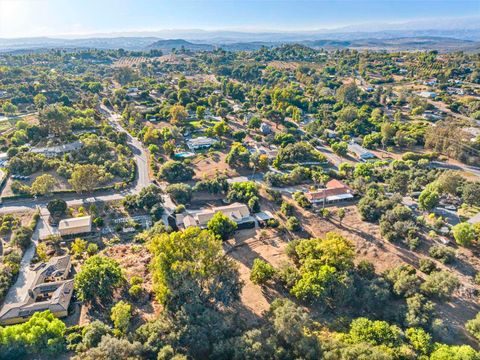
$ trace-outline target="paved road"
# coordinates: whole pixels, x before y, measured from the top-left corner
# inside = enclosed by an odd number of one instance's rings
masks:
[[[432,161],[431,164],[432,167],[437,168],[447,169],[454,170],[462,170],[466,172],[468,172],[476,176],[476,177],[480,177],[480,167],[477,167],[469,165],[458,163],[460,164],[452,164],[444,162]]]
[[[151,184],[148,165],[148,155],[142,143],[130,135],[121,125],[120,121],[120,116],[104,107],[102,107],[102,111],[108,116],[109,122],[118,131],[127,133],[128,139],[128,143],[132,149],[135,162],[137,166],[137,175],[135,180],[133,186],[128,189],[117,191],[107,191],[95,193],[95,195],[81,194],[58,194],[55,197],[64,199],[69,206],[76,206],[90,203],[98,201],[110,201],[123,199],[127,194],[136,194],[145,187]],[[5,200],[0,208],[0,213],[11,213],[34,209],[38,206],[45,207],[49,200],[41,199],[37,200],[29,198],[27,199],[15,199]]]
[[[13,303],[21,301],[27,296],[27,291],[33,278],[33,274],[29,266],[32,259],[35,254],[35,248],[41,234],[51,234],[55,233],[55,229],[51,228],[48,222],[48,212],[45,207],[49,200],[20,199],[5,201],[0,209],[0,213],[11,213],[39,208],[41,216],[38,224],[32,239],[33,243],[25,252],[21,262],[18,278],[7,294],[4,303]],[[121,126],[119,115],[112,112],[103,106],[102,111],[107,115],[110,123],[113,127],[119,131],[127,133],[128,139],[128,143],[132,149],[137,168],[137,175],[133,186],[128,189],[117,192],[110,191],[96,194],[97,195],[64,194],[56,196],[62,198],[67,202],[68,206],[72,206],[92,203],[98,201],[108,201],[119,200],[130,194],[137,194],[143,188],[151,184],[149,173],[147,153],[141,142],[134,138]],[[168,196],[164,196],[168,198],[165,202],[169,207],[167,211],[171,211],[172,201]]]

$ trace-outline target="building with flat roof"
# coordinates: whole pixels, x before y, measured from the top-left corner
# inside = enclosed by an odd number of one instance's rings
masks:
[[[88,233],[92,231],[92,220],[91,216],[85,216],[81,217],[65,219],[60,221],[58,227],[59,234],[62,236],[73,235]]]
[[[48,262],[33,265],[30,270],[34,272],[33,280],[23,300],[16,303],[5,304],[0,311],[0,325],[8,325],[20,323],[27,321],[34,313],[49,310],[57,317],[64,317],[68,315],[68,309],[73,292],[74,280],[68,278],[71,268],[70,255],[51,258]]]
[[[206,228],[208,223],[218,211],[220,212],[232,220],[236,222],[239,228],[247,228],[255,226],[255,220],[251,215],[247,205],[239,203],[234,203],[229,205],[220,207],[216,207],[208,209],[194,210],[187,210],[186,212],[176,215],[176,221],[177,225],[181,230],[192,226],[196,226],[202,228]]]

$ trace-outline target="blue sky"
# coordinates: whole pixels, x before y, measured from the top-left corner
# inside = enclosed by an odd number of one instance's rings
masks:
[[[420,19],[447,18],[480,16],[480,0],[293,0],[0,0],[0,37],[42,36],[64,34],[82,34],[118,31],[150,31],[166,29],[199,29],[214,30],[221,29],[244,30],[309,30],[373,22],[396,22]]]

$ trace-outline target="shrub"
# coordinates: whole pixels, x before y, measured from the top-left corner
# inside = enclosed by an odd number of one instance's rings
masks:
[[[476,236],[475,230],[471,224],[466,222],[464,222],[456,225],[452,228],[453,232],[453,235],[457,244],[461,245],[466,247],[471,245],[471,243],[475,240]]]
[[[480,341],[480,312],[479,312],[474,319],[469,320],[465,325],[468,332],[478,340]]]
[[[286,224],[286,229],[290,231],[298,231],[302,228],[301,227],[299,220],[295,217],[292,216],[288,218]]]
[[[229,217],[218,211],[207,223],[207,227],[211,232],[222,240],[226,240],[230,238],[238,227],[237,223],[229,218]]]
[[[424,259],[420,259],[419,266],[420,271],[425,272],[423,273],[429,274],[437,269],[437,268],[434,261],[430,260],[432,259],[422,258]]]
[[[454,250],[448,247],[440,245],[433,245],[429,250],[429,254],[434,258],[440,261],[445,264],[451,263],[455,258],[455,254]]]
[[[143,289],[141,285],[133,285],[129,288],[128,292],[131,297],[135,299],[138,299],[142,293],[143,291]]]
[[[428,275],[424,282],[421,286],[421,290],[427,295],[432,297],[436,297],[442,299],[448,298],[459,285],[459,279],[447,271],[438,271],[432,273]]]
[[[305,195],[304,193],[300,192],[295,192],[293,195],[294,200],[297,202],[300,207],[305,208],[309,208],[313,205],[311,203]]]
[[[254,260],[250,276],[250,280],[255,284],[259,285],[263,285],[273,278],[276,272],[276,271],[272,265],[258,258]]]
[[[98,253],[99,248],[97,244],[93,243],[89,243],[86,251],[89,256],[92,256]]]

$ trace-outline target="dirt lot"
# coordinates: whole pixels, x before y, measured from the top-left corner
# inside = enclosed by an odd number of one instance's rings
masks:
[[[35,173],[29,176],[29,180],[23,181],[25,180],[18,180],[24,185],[31,186],[35,179],[39,176],[45,174],[49,174],[53,176],[57,180],[57,184],[54,188],[54,191],[71,189],[72,188],[66,179],[61,177],[54,171],[47,172],[41,172]],[[1,196],[11,196],[15,195],[11,188],[12,182],[15,181],[11,176],[7,180],[7,181],[2,191]]]
[[[231,258],[235,260],[238,265],[241,280],[245,283],[242,290],[241,299],[244,309],[240,309],[240,313],[248,323],[254,325],[263,312],[269,309],[271,302],[276,298],[286,296],[273,289],[263,288],[250,282],[250,270],[253,264],[254,259],[259,258],[278,268],[289,261],[284,252],[287,242],[278,235],[276,231],[270,230],[251,229],[236,232],[235,238],[225,243],[224,248]]]
[[[426,240],[417,250],[412,251],[405,247],[387,242],[381,238],[379,226],[361,221],[355,205],[346,207],[347,215],[340,226],[338,219],[334,217],[330,220],[324,220],[313,214],[302,211],[301,222],[309,233],[315,237],[321,237],[331,230],[341,234],[355,243],[356,251],[356,261],[367,260],[373,263],[378,273],[405,263],[409,264],[418,269],[420,259],[428,256],[428,248],[435,243]],[[474,285],[473,278],[480,269],[480,259],[467,249],[457,249],[457,259],[453,265],[448,267],[439,262],[435,262],[438,268],[447,270],[455,274],[459,278],[461,286],[450,301],[438,306],[436,317],[444,320],[451,328],[453,342],[467,342],[472,343],[472,338],[468,336],[463,326],[466,321],[474,317],[480,309],[480,305],[475,295],[475,288],[478,292],[478,286]],[[425,276],[422,272],[418,271],[419,276]],[[330,209],[335,213],[335,208]]]
[[[197,156],[192,162],[195,172],[195,179],[201,180],[205,178],[209,178],[214,177],[217,173],[224,174],[229,177],[234,177],[240,175],[235,169],[230,168],[228,164],[225,163],[226,153],[218,151],[214,152],[208,152],[204,154]]]
[[[367,260],[374,263],[378,275],[386,270],[407,263],[418,269],[420,259],[428,256],[428,248],[435,243],[431,240],[424,240],[417,250],[411,251],[406,247],[386,242],[381,238],[379,226],[374,224],[363,222],[360,218],[355,205],[345,206],[347,214],[341,225],[335,215],[336,207],[329,208],[332,214],[330,219],[323,219],[313,213],[297,208],[297,216],[305,230],[299,234],[288,234],[281,236],[274,230],[270,230],[266,233],[261,230],[245,230],[238,232],[234,240],[230,240],[225,246],[226,251],[238,263],[241,278],[245,283],[242,293],[242,302],[246,319],[255,322],[262,313],[269,308],[269,304],[276,298],[286,296],[277,289],[265,288],[255,285],[249,280],[250,272],[254,258],[260,258],[278,267],[289,261],[284,252],[288,239],[307,237],[322,237],[328,232],[333,231],[341,234],[352,241],[355,245],[356,251],[356,262]],[[480,259],[469,250],[463,249],[457,249],[457,259],[454,264],[447,267],[440,262],[436,262],[437,267],[452,272],[459,278],[461,285],[454,295],[451,301],[438,305],[435,317],[442,319],[448,324],[451,342],[475,344],[474,340],[468,335],[463,327],[466,321],[474,317],[480,309],[475,291],[479,288],[473,283],[473,277],[480,269]],[[423,273],[418,271],[418,276],[425,277]],[[269,205],[269,209],[274,211],[274,207]]]
[[[148,268],[151,258],[150,254],[144,246],[132,244],[120,244],[108,248],[104,251],[104,255],[115,259],[124,271],[124,275],[127,281],[133,276],[138,276],[145,280],[142,285],[145,291],[143,298],[133,302],[129,299],[129,295],[125,291],[116,295],[116,299],[113,303],[122,299],[128,299],[132,302],[134,310],[134,316],[132,320],[132,329],[148,321],[157,318],[162,307],[154,300],[152,289],[152,279]],[[100,316],[98,312],[93,312],[90,308],[83,306],[79,322],[81,326]]]

